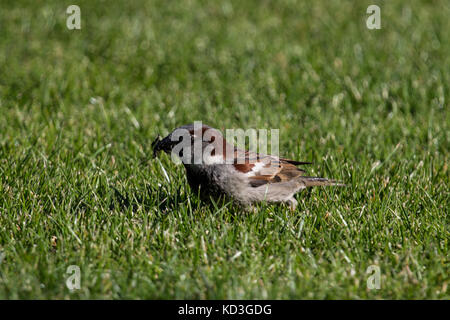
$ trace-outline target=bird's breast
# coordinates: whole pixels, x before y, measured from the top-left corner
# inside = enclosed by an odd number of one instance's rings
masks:
[[[204,192],[212,194],[230,194],[230,187],[232,183],[233,177],[233,170],[232,166],[223,164],[221,165],[197,165],[191,164],[189,165],[185,165],[187,174],[187,178],[188,182],[192,188],[196,191],[200,188],[200,192],[203,193]]]

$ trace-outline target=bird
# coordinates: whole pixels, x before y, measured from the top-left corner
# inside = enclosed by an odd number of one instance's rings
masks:
[[[178,127],[163,139],[158,135],[152,144],[154,158],[162,151],[172,155],[181,160],[186,170],[187,181],[193,191],[198,193],[201,199],[207,200],[216,199],[227,199],[245,208],[254,208],[260,202],[287,204],[293,212],[296,208],[298,203],[294,195],[308,187],[319,186],[345,186],[341,182],[327,178],[307,176],[306,171],[298,166],[311,164],[311,162],[302,162],[279,157],[274,155],[268,155],[246,150],[242,150],[227,142],[220,131],[205,124],[196,125],[196,123]]]

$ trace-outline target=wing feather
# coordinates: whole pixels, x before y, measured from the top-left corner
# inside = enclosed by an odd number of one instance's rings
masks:
[[[234,160],[234,166],[236,170],[246,174],[249,178],[249,182],[252,187],[258,187],[265,184],[285,182],[303,175],[306,171],[297,167],[297,165],[304,164],[311,164],[308,162],[301,162],[277,157],[269,155],[263,155],[246,151],[248,152],[235,153],[236,157]]]

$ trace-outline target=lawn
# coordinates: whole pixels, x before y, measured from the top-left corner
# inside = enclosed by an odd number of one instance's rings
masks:
[[[449,163],[450,5],[447,0],[427,1],[222,1],[30,1],[0,2],[0,298],[5,299],[242,299],[450,299],[449,225]],[[165,135],[178,126],[197,120],[223,130],[230,128],[280,129],[280,155],[294,159],[314,162],[308,168],[309,173],[345,181],[347,188],[316,188],[297,195],[299,205],[294,213],[287,206],[262,204],[254,214],[228,206],[204,205],[188,187],[183,167],[172,163],[169,156],[162,155],[159,161],[151,158],[151,143],[157,134]],[[373,3],[381,7],[381,30],[368,30],[366,8]],[[66,7],[75,3],[81,8],[81,30],[68,30]],[[80,267],[80,289],[70,290],[66,285],[71,264]],[[379,289],[370,289],[366,283],[374,273],[369,270],[379,270]]]

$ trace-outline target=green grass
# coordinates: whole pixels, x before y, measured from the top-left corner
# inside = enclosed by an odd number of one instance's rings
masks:
[[[434,298],[449,299],[449,159],[450,7],[448,1],[276,1],[230,1],[226,2],[188,1],[76,1],[81,8],[82,30],[67,30],[65,9],[75,1],[31,1],[0,2],[0,298],[13,299],[145,298],[406,299]],[[205,206],[187,186],[183,167],[174,165],[166,155],[160,161],[169,174],[170,184],[165,178],[159,162],[151,159],[151,142],[157,134],[165,135],[177,126],[199,120],[218,128],[280,128],[280,153],[286,157],[313,162],[310,173],[343,180],[349,187],[314,189],[298,195],[299,206],[294,214],[285,206],[262,206],[254,215],[225,207]],[[371,3],[380,5],[382,30],[366,29],[366,9]],[[81,270],[81,290],[70,292],[65,286],[67,266],[78,265]],[[381,271],[381,290],[369,290],[366,285],[368,266],[377,264]]]

